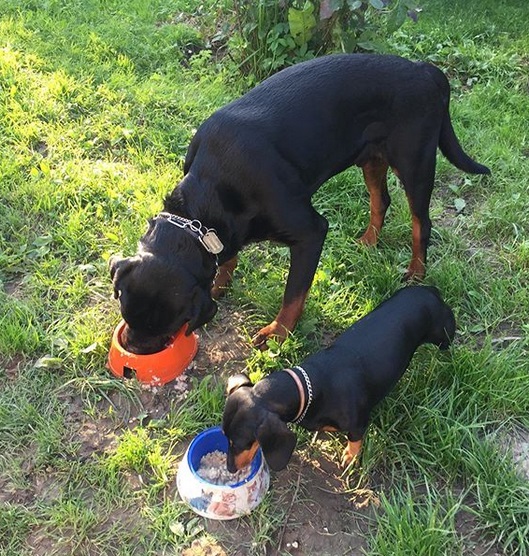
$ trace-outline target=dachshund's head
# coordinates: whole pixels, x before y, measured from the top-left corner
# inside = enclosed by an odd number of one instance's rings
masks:
[[[231,473],[250,464],[259,446],[260,446],[267,462],[271,469],[278,471],[286,467],[293,453],[296,443],[296,437],[278,415],[268,410],[253,394],[253,386],[247,375],[240,374],[230,378],[228,385],[228,397],[226,401],[223,417],[223,430],[228,439],[227,467]]]

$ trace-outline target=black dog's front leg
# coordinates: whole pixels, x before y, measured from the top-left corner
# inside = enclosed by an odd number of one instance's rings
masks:
[[[302,313],[307,296],[318,264],[328,228],[328,222],[310,206],[310,213],[304,221],[305,226],[290,231],[288,235],[297,239],[290,245],[290,267],[282,305],[276,317],[271,323],[260,330],[253,338],[253,344],[257,347],[266,348],[266,341],[272,336],[277,337],[279,341],[283,341],[294,328]]]

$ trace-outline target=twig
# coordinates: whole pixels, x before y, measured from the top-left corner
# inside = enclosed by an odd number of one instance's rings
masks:
[[[282,528],[278,537],[277,550],[278,554],[281,547],[288,522],[289,517],[292,511],[293,506],[297,498],[297,496],[300,486],[301,479],[301,475],[302,463],[300,465],[297,478],[296,487],[293,495],[288,509],[286,513],[285,518],[284,524]]]
[[[515,341],[520,340],[523,338],[520,336],[503,336],[505,337],[501,337],[493,339],[492,340],[492,344],[502,343],[510,341]]]

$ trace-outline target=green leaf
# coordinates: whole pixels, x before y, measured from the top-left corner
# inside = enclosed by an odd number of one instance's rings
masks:
[[[347,3],[350,9],[350,10],[354,11],[357,10],[362,7],[363,2],[360,0],[347,0]]]
[[[387,29],[389,34],[393,33],[401,27],[405,23],[407,15],[407,10],[404,4],[399,3],[389,14],[387,20]]]
[[[322,0],[320,3],[320,10],[319,15],[321,20],[329,19],[338,10],[343,7],[343,0]]]
[[[308,42],[312,38],[313,31],[316,26],[316,19],[313,14],[314,10],[314,6],[308,1],[304,5],[303,9],[289,8],[288,15],[288,20],[290,28],[290,32],[295,41],[298,46]]]
[[[63,360],[57,357],[53,357],[49,355],[46,355],[37,360],[35,364],[35,368],[45,368],[50,369],[59,368],[63,364]]]
[[[184,536],[185,532],[185,527],[183,523],[179,521],[174,521],[176,522],[172,522],[169,526],[169,528],[173,534],[174,534],[178,537],[180,537]]]
[[[460,198],[456,198],[454,201],[454,205],[458,213],[462,212],[464,210],[466,206],[466,202],[464,199]]]
[[[105,232],[104,234],[106,238],[114,242],[119,242],[119,236],[113,232]]]
[[[373,8],[380,10],[381,10],[385,7],[383,1],[381,0],[369,0],[369,2]]]
[[[363,49],[368,51],[377,52],[382,52],[384,49],[384,44],[378,40],[375,33],[371,30],[367,30],[362,33],[358,39],[358,46]]]
[[[48,161],[44,160],[41,160],[39,165],[40,169],[44,175],[45,176],[49,176],[51,172],[51,169],[49,164]]]

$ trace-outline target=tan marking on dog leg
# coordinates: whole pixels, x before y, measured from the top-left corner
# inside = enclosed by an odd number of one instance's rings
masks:
[[[302,313],[307,295],[306,294],[296,298],[291,304],[282,306],[276,318],[268,325],[264,327],[256,334],[252,340],[253,345],[263,350],[268,348],[266,342],[270,337],[274,337],[277,341],[281,343],[287,338],[289,333],[293,330]]]
[[[416,217],[412,215],[412,257],[407,271],[404,277],[405,280],[423,280],[425,273],[425,262],[426,255],[422,240],[422,232],[420,220]]]
[[[227,261],[219,267],[218,272],[211,290],[211,294],[213,299],[217,299],[224,295],[225,291],[231,282],[234,271],[237,265],[238,260],[237,257],[233,257],[233,258]]]
[[[383,225],[386,212],[389,205],[389,196],[387,188],[387,176],[388,164],[381,159],[374,159],[369,161],[362,167],[364,178],[370,197],[370,220],[366,230],[359,240],[359,242],[369,246],[376,245],[380,232]]]
[[[343,453],[341,463],[343,467],[346,467],[357,461],[359,453],[360,453],[362,445],[362,440],[357,441],[349,441]]]

